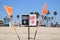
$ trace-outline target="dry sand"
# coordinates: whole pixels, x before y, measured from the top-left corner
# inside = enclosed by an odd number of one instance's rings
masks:
[[[37,33],[36,40],[60,40],[60,28],[48,27],[39,27]],[[18,40],[18,38],[16,34],[13,29],[14,28],[8,27],[0,27],[0,40]],[[17,32],[19,35],[21,40],[28,40],[28,28],[26,27],[16,27]],[[34,32],[35,34],[36,27],[30,27],[30,37],[33,38],[34,36]],[[29,39],[32,40],[34,39]]]

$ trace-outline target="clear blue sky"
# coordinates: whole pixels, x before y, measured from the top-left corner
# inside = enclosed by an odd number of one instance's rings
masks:
[[[16,16],[18,13],[21,17],[22,14],[29,14],[31,12],[39,12],[40,13],[44,4],[44,2],[46,2],[47,8],[47,10],[49,10],[51,14],[48,16],[53,16],[53,12],[56,11],[58,12],[56,13],[58,13],[56,17],[56,21],[60,22],[59,19],[60,21],[60,0],[0,0],[0,19],[3,19],[6,15],[7,17],[7,15],[3,7],[4,5],[11,6],[13,9],[13,19],[16,20],[17,20]],[[20,17],[20,19],[21,19],[21,18]]]

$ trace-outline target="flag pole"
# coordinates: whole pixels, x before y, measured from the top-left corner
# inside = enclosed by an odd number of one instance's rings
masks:
[[[38,24],[35,32],[34,39],[35,40],[37,35],[37,31],[40,24],[40,21],[38,19]]]
[[[19,40],[20,40],[20,38],[17,32],[15,27],[13,26],[12,15],[12,7],[11,7],[4,5],[4,8],[7,14],[10,19],[11,23],[11,28],[12,26],[14,30]]]
[[[47,12],[46,7],[46,3],[45,3],[43,8],[40,14],[41,18],[42,16],[42,12],[46,14]],[[35,40],[37,34],[37,30],[39,26],[40,23],[39,22],[35,32],[34,39]]]
[[[10,17],[11,22],[11,26],[15,32],[18,38],[18,40],[20,40],[20,38],[17,32],[15,26],[14,28],[12,17]]]
[[[38,19],[39,22],[37,23],[36,32],[35,30],[34,40],[36,40],[37,32],[39,25],[40,25],[40,21]],[[42,11],[40,14],[41,18],[42,16]]]

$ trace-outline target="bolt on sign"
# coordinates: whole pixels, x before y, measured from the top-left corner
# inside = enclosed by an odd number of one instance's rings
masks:
[[[36,14],[29,14],[29,26],[36,26],[37,25],[36,18]]]
[[[29,15],[22,15],[22,25],[29,25]]]

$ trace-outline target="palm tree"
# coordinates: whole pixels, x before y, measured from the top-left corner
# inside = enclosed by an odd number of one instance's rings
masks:
[[[44,19],[47,23],[47,16],[45,16]],[[46,22],[45,25],[47,25]]]
[[[53,17],[54,16],[50,17],[50,20],[53,21]],[[53,22],[52,23],[51,21],[50,26],[53,27]]]
[[[47,17],[47,26],[48,24],[49,19],[50,20],[48,16],[50,14],[49,9],[46,17]]]
[[[21,16],[17,15],[17,19],[18,18]]]
[[[12,20],[13,15],[9,16],[11,17]]]
[[[55,11],[54,13],[55,17],[57,15],[57,11]]]
[[[34,12],[30,12],[30,14],[34,14]]]
[[[39,15],[38,11],[37,13],[36,11],[35,13],[37,17],[38,20]]]
[[[42,14],[42,19],[41,24],[44,20],[44,16]]]
[[[18,14],[17,16],[16,16],[18,20],[20,16]],[[19,20],[18,22],[18,27],[19,25]]]
[[[57,12],[57,11],[54,11],[54,15],[55,17],[54,21],[55,23]]]
[[[5,16],[3,19],[4,20],[6,20]]]
[[[50,18],[53,20],[53,17]]]
[[[49,15],[50,14],[49,9],[47,15]]]

